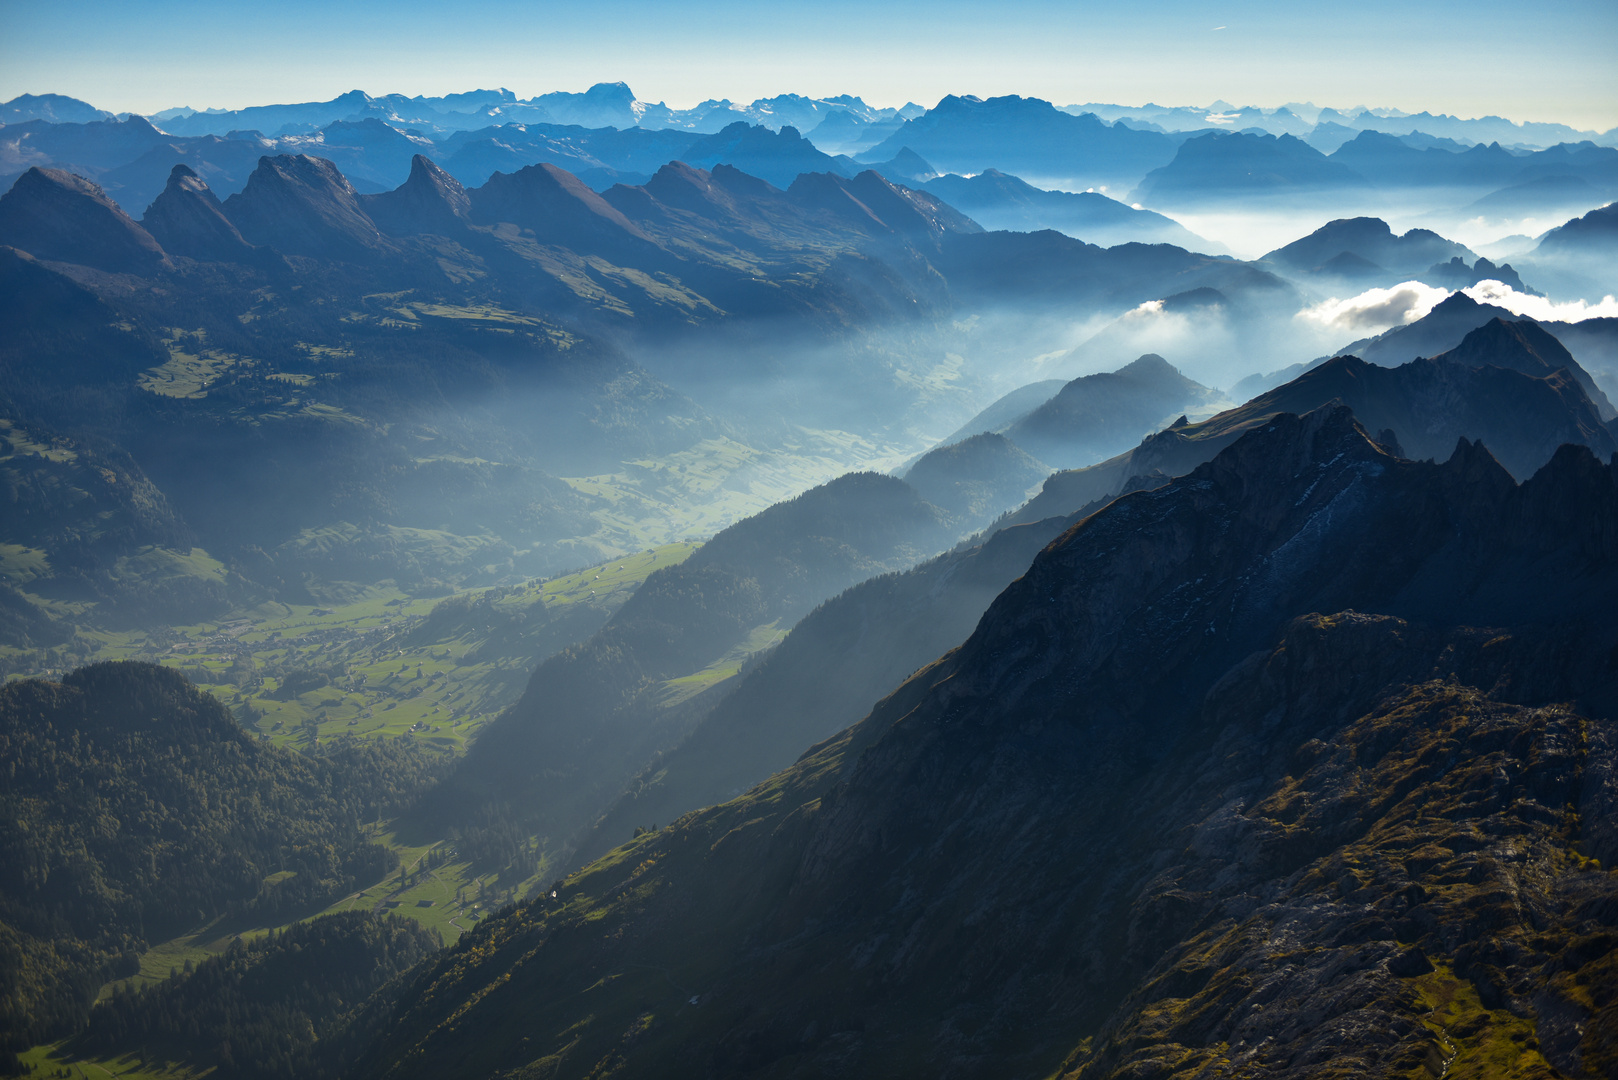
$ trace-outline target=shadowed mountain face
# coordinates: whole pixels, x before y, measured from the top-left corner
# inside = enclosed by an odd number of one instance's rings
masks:
[[[425,157],[417,153],[411,160],[409,179],[394,191],[360,197],[361,205],[382,230],[394,236],[430,233],[453,237],[462,232],[471,219],[471,200],[462,184]]]
[[[1339,350],[1339,354],[1352,354],[1383,366],[1396,366],[1421,356],[1434,356],[1453,348],[1470,332],[1495,318],[1515,319],[1514,313],[1495,305],[1482,304],[1459,291],[1444,299],[1423,317],[1410,324],[1394,328],[1375,337],[1356,341]]]
[[[651,242],[644,232],[568,172],[548,164],[533,165],[512,174],[497,173],[472,194],[470,204],[471,219],[483,225],[508,222],[532,233],[540,243],[555,244],[583,251],[615,252],[650,247]]]
[[[1378,336],[1355,342],[1340,351],[1389,368],[1416,358],[1454,352],[1456,360],[1474,365],[1490,363],[1538,376],[1566,367],[1592,399],[1603,420],[1614,417],[1614,407],[1589,373],[1558,338],[1535,323],[1498,306],[1480,303],[1458,291],[1441,302],[1421,319]],[[1600,335],[1576,329],[1580,324],[1558,324],[1558,329],[1571,328],[1570,338],[1582,347],[1588,347],[1598,361],[1606,356]],[[1478,330],[1487,327],[1488,333],[1473,336]]]
[[[1477,329],[1454,351],[1387,369],[1350,356],[1339,356],[1240,406],[1196,424],[1178,425],[1148,437],[1136,448],[1093,466],[1057,473],[1048,479],[1041,493],[1013,517],[1025,522],[1067,512],[1157,478],[1184,475],[1278,412],[1307,412],[1335,401],[1351,407],[1367,428],[1411,458],[1445,458],[1460,437],[1482,441],[1512,474],[1525,479],[1543,465],[1563,442],[1588,446],[1603,458],[1618,450],[1618,443],[1578,380],[1566,366],[1535,376],[1524,371],[1545,370],[1525,349],[1513,322]]]
[[[1220,394],[1189,379],[1157,354],[1146,354],[1117,371],[1081,377],[1066,384],[1057,394],[1005,428],[1006,435],[1047,464],[1061,468],[1096,461],[1168,424],[1176,414],[1201,411],[1221,400]]]
[[[1470,333],[1454,348],[1442,354],[1442,358],[1474,367],[1490,365],[1507,368],[1537,377],[1544,377],[1558,371],[1568,371],[1585,391],[1604,421],[1618,414],[1591,377],[1556,337],[1531,320],[1510,320],[1496,317]]]
[[[353,262],[378,258],[393,247],[360,206],[356,190],[331,162],[304,154],[263,158],[244,189],[223,202],[224,213],[247,240],[288,254]]]
[[[928,501],[950,513],[970,529],[983,526],[1004,511],[1024,503],[1028,491],[1048,475],[1050,467],[1032,457],[1004,435],[984,431],[956,443],[936,448],[921,457],[903,476]]]
[[[167,186],[143,215],[142,225],[170,252],[200,260],[226,262],[237,261],[252,255],[253,248],[224,214],[220,202],[204,181],[188,166],[181,164],[174,167]]]
[[[1370,1076],[1417,1069],[1427,1057],[1481,1063],[1495,1040],[1536,1036],[1540,1053],[1561,1069],[1606,1060],[1606,1007],[1576,989],[1609,971],[1583,935],[1612,932],[1611,881],[1581,853],[1614,858],[1618,751],[1605,728],[1618,696],[1607,653],[1618,641],[1618,480],[1584,449],[1568,448],[1520,488],[1480,448],[1464,442],[1444,466],[1390,458],[1339,408],[1273,418],[1182,481],[1122,499],[1069,530],[996,600],[965,644],[907,681],[864,720],[750,793],[611,852],[543,897],[466,938],[409,990],[362,1075],[416,1076],[508,1070],[543,1060],[555,1076],[586,1075],[610,1056],[616,1075],[762,1076],[789,1073],[1135,1076],[1192,1076],[1219,1056],[1240,1054],[1272,1075],[1309,1077],[1329,1058]],[[1435,1032],[1433,996],[1454,1003]]]
[[[735,672],[750,654],[768,647],[813,606],[873,574],[900,569],[944,545],[953,534],[945,515],[899,479],[867,473],[847,475],[724,529],[685,562],[656,572],[598,633],[538,665],[521,700],[483,731],[443,796],[452,814],[465,815],[491,800],[510,801],[556,853],[565,853],[636,772],[686,734],[696,713],[686,703]]]
[[[61,170],[32,168],[0,198],[0,243],[26,251],[40,259],[85,265],[104,271],[148,274],[168,268],[168,259],[157,241],[104,194],[97,184]]]
[[[740,680],[735,690],[716,704],[683,741],[641,772],[583,840],[572,865],[581,867],[618,845],[638,826],[674,820],[695,809],[733,799],[863,717],[889,690],[969,636],[993,598],[1024,572],[1040,550],[1098,506],[1074,514],[1002,529],[979,545],[958,548],[904,572],[870,578],[829,600],[794,625],[788,637]]]

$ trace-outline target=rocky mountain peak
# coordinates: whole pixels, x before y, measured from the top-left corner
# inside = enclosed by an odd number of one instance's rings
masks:
[[[34,167],[25,172],[0,199],[0,243],[17,248],[43,260],[72,263],[112,272],[147,274],[171,268],[167,256],[156,239],[132,219],[94,182],[66,171]]]
[[[1517,371],[1536,377],[1544,377],[1560,370],[1569,371],[1605,420],[1618,414],[1594,380],[1557,338],[1530,319],[1510,319],[1497,316],[1466,334],[1458,346],[1440,355],[1437,359],[1473,367],[1492,365]]]
[[[216,196],[198,174],[186,164],[177,164],[171,171],[167,185],[143,215],[142,224],[168,250],[176,254],[206,261],[234,261],[248,256],[255,250],[226,217]]]
[[[472,220],[480,224],[510,223],[530,231],[541,243],[560,243],[583,253],[609,249],[628,243],[651,244],[645,232],[571,173],[547,162],[528,166],[513,173],[496,173],[481,187],[469,192]]]
[[[303,154],[262,157],[243,190],[223,202],[223,212],[249,242],[271,247],[285,254],[359,261],[392,247],[360,205],[356,190],[332,161]]]
[[[463,185],[424,155],[417,154],[412,157],[410,173],[405,183],[391,192],[360,196],[359,203],[383,231],[396,236],[426,233],[449,235],[467,226],[471,216],[471,200]]]

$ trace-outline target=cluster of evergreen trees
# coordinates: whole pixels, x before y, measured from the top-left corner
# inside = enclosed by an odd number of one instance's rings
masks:
[[[316,757],[259,743],[242,730],[217,700],[195,689],[179,673],[148,664],[121,662],[90,665],[54,682],[25,680],[0,687],[0,950],[0,1051],[17,1051],[81,1026],[102,983],[134,972],[148,943],[162,941],[222,915],[248,925],[272,924],[318,911],[340,895],[378,879],[398,863],[391,851],[366,841],[363,824],[397,813],[448,768],[449,756],[406,741],[339,740]]]
[[[249,941],[237,938],[223,954],[205,959],[192,970],[139,992],[121,990],[94,1008],[86,1031],[72,1042],[73,1050],[98,1057],[135,1053],[149,1061],[182,1061],[194,1068],[218,1067],[224,1074],[249,1080],[302,1080],[334,1075],[357,1045],[347,1030],[357,1007],[441,945],[439,935],[402,916],[351,912],[327,916]]]

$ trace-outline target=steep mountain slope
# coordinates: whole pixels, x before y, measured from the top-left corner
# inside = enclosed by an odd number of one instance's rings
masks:
[[[330,161],[301,154],[263,157],[242,191],[223,201],[223,212],[249,242],[274,248],[283,253],[352,262],[372,260],[385,255],[394,247],[361,208],[355,188]]]
[[[1114,372],[1084,376],[1067,383],[1057,394],[1005,428],[1005,434],[1047,464],[1068,468],[1103,459],[1172,421],[1174,415],[1204,410],[1220,401],[1223,395],[1188,379],[1159,355],[1147,354]]]
[[[546,840],[550,856],[565,855],[577,837],[655,754],[680,741],[695,718],[694,700],[706,691],[719,696],[731,688],[730,679],[753,653],[765,649],[817,603],[868,576],[910,565],[948,542],[953,533],[944,514],[895,477],[851,473],[722,530],[688,560],[656,572],[592,638],[551,657],[536,667],[521,700],[484,730],[440,798],[454,814],[466,815],[491,802],[506,802]]]
[[[581,844],[572,865],[578,867],[603,855],[639,827],[670,822],[690,811],[732,799],[863,717],[890,689],[967,637],[994,598],[1027,568],[1039,550],[1097,508],[1093,506],[1070,515],[1001,529],[980,544],[956,549],[904,572],[873,577],[827,601],[795,625],[787,638],[740,678],[738,687],[714,706],[679,745],[661,755],[635,778]]]
[[[61,170],[33,168],[24,173],[0,199],[0,243],[28,252],[43,260],[80,264],[106,271],[149,275],[170,268],[169,259],[155,239],[108,198],[97,184]]]
[[[928,501],[949,513],[968,530],[980,528],[1005,510],[1023,504],[1029,490],[1049,474],[1050,467],[1035,459],[1005,436],[994,432],[982,432],[955,443],[939,447],[922,456],[902,477]]]
[[[582,252],[650,254],[651,242],[645,233],[571,174],[550,164],[537,164],[511,174],[497,173],[471,194],[470,219],[480,224],[510,223],[530,232],[541,243],[571,247]]]
[[[16,680],[0,688],[0,739],[10,768],[0,778],[0,846],[0,985],[0,1049],[12,1051],[67,1034],[82,1022],[103,981],[133,972],[145,948],[226,912],[276,921],[318,910],[359,881],[374,881],[398,861],[391,852],[364,839],[358,823],[399,809],[442,768],[441,755],[400,743],[344,744],[317,758],[257,744],[214,697],[198,692],[179,672],[146,664],[109,662],[81,669],[56,682]]]
[[[208,186],[189,166],[178,164],[171,172],[167,186],[146,210],[141,224],[170,253],[205,261],[230,262],[253,257],[254,249],[225,215],[218,199]]]
[[[1410,458],[1442,458],[1460,437],[1484,441],[1514,476],[1527,477],[1535,472],[1563,442],[1585,445],[1604,457],[1618,449],[1618,443],[1576,378],[1564,367],[1538,378],[1521,370],[1544,370],[1512,327],[1532,324],[1502,323],[1473,330],[1456,350],[1389,369],[1349,356],[1339,356],[1244,404],[1196,424],[1177,425],[1144,439],[1140,446],[1094,466],[1057,473],[1047,481],[1042,492],[1011,520],[1034,521],[1128,490],[1136,478],[1181,476],[1278,412],[1305,412],[1335,401],[1348,405],[1369,429]]]
[[[411,159],[409,177],[400,187],[388,192],[360,196],[360,204],[383,231],[395,236],[430,233],[453,237],[464,231],[471,218],[470,199],[464,187],[425,156],[416,153]]]
[[[1599,331],[1599,319],[1582,331],[1579,323],[1556,323],[1548,330],[1497,305],[1479,303],[1459,291],[1444,299],[1422,318],[1369,339],[1360,339],[1338,353],[1355,355],[1381,366],[1394,367],[1421,356],[1435,356],[1458,349],[1471,332],[1493,323],[1501,324],[1490,338],[1517,358],[1497,362],[1514,369],[1537,375],[1565,367],[1574,375],[1606,420],[1616,415],[1608,397],[1576,357],[1578,350],[1590,349],[1591,358],[1600,363],[1609,355]],[[1557,335],[1565,329],[1577,350],[1570,348]],[[1471,357],[1471,350],[1461,350],[1456,358]],[[1515,343],[1504,340],[1516,335]],[[1533,335],[1532,344],[1523,335]],[[1471,359],[1466,362],[1496,362]]]
[[[1188,1076],[1229,1061],[1276,1076],[1371,1075],[1418,1069],[1428,1057],[1466,1072],[1493,1057],[1529,1076],[1606,1067],[1614,1005],[1601,990],[1618,888],[1590,859],[1617,855],[1618,751],[1608,729],[1618,691],[1606,654],[1618,641],[1618,487],[1613,468],[1572,447],[1520,488],[1479,447],[1463,443],[1447,465],[1396,461],[1368,440],[1344,408],[1277,417],[1180,482],[1121,500],[1067,532],[1001,595],[963,646],[914,676],[862,721],[747,795],[617,849],[530,904],[464,938],[408,991],[363,1075],[403,1077],[529,1069],[555,1075],[983,1075]]]
[[[1504,367],[1537,377],[1543,377],[1558,371],[1568,371],[1585,392],[1603,420],[1618,416],[1618,412],[1590,374],[1574,358],[1559,339],[1530,319],[1509,320],[1496,317],[1465,336],[1459,344],[1441,355],[1448,360],[1474,367],[1489,365]]]

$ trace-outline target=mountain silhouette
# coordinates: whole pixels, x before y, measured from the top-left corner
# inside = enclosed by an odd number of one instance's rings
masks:
[[[40,259],[80,264],[106,271],[146,275],[170,269],[170,262],[159,243],[119,207],[94,182],[60,170],[35,168],[24,173],[0,200],[0,243],[24,250]]]
[[[470,197],[460,183],[425,156],[418,154],[411,159],[409,176],[403,185],[389,192],[360,196],[359,202],[369,216],[383,231],[395,236],[430,233],[453,237],[470,225],[471,211]]]
[[[1005,511],[1023,504],[1031,490],[1051,472],[1048,466],[1030,456],[1007,437],[995,432],[980,432],[958,442],[935,448],[919,458],[902,476],[926,500],[953,515],[968,531],[981,527]]]
[[[1563,444],[1583,444],[1605,458],[1618,449],[1618,440],[1568,367],[1546,371],[1511,329],[1489,326],[1469,334],[1465,348],[1391,368],[1340,355],[1241,405],[1194,424],[1176,424],[1143,440],[1138,447],[1095,465],[1057,473],[1047,480],[1040,494],[1010,519],[1033,522],[1130,490],[1145,478],[1167,478],[1186,474],[1276,413],[1310,411],[1336,402],[1348,406],[1379,439],[1403,457],[1440,459],[1462,438],[1485,442],[1496,460],[1518,478],[1530,476]],[[1545,372],[1542,376],[1523,372],[1522,368]]]
[[[1329,158],[1293,136],[1214,131],[1190,138],[1181,143],[1171,162],[1148,173],[1130,195],[1128,200],[1155,206],[1200,205],[1223,199],[1311,196],[1328,191],[1352,190],[1367,187],[1367,180],[1352,169]]]
[[[1377,218],[1335,219],[1307,236],[1266,254],[1260,262],[1275,262],[1297,271],[1324,270],[1332,273],[1331,261],[1346,254],[1395,275],[1416,275],[1434,264],[1457,258],[1476,260],[1478,256],[1463,246],[1426,229],[1412,229],[1401,235],[1394,234],[1387,223]]]
[[[909,120],[889,137],[859,156],[864,161],[888,161],[907,147],[943,171],[971,175],[992,167],[1038,181],[1061,180],[1070,185],[1123,185],[1173,158],[1175,141],[1167,135],[1108,124],[1093,115],[1073,116],[1040,99],[1009,96],[989,98],[949,95],[919,118]]]
[[[238,261],[252,257],[256,249],[245,240],[238,229],[225,215],[218,199],[203,180],[188,166],[181,164],[174,166],[167,187],[147,209],[141,223],[169,252],[200,260],[223,262]]]
[[[1041,460],[1056,467],[1069,467],[1105,458],[1138,441],[1140,437],[1168,424],[1178,414],[1201,411],[1222,399],[1220,394],[1185,377],[1158,354],[1146,354],[1116,371],[1083,376],[1066,383],[1057,394],[1006,426],[1005,434]]]
[[[1211,245],[1171,219],[1147,210],[1137,209],[1096,192],[1044,191],[996,169],[987,169],[970,178],[952,174],[928,180],[920,186],[990,228],[1029,231],[1052,228],[1103,247],[1125,242],[1170,243],[1193,250],[1207,250]]]
[[[469,194],[472,221],[487,225],[510,223],[532,234],[539,243],[567,246],[581,251],[646,253],[655,246],[647,234],[567,171],[548,164],[536,164],[511,174],[497,173]]]
[[[285,254],[354,262],[371,260],[393,248],[362,208],[356,190],[331,161],[306,155],[264,156],[242,191],[230,197],[221,205],[226,216],[250,243],[270,247]]]

